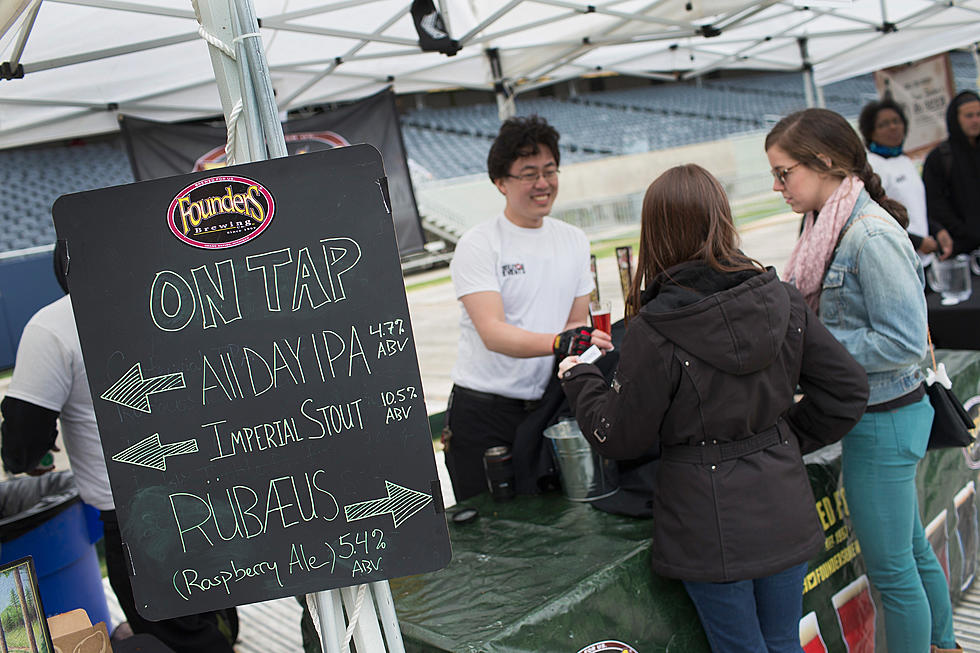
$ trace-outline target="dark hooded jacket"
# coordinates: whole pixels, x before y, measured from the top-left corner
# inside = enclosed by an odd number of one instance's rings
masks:
[[[606,384],[595,366],[583,364],[571,368],[561,380],[583,432],[597,450],[612,458],[630,458],[659,446],[662,455],[653,496],[652,566],[661,575],[692,581],[720,582],[765,577],[807,560],[820,551],[824,538],[801,454],[841,439],[863,414],[868,395],[867,374],[808,308],[797,289],[778,280],[774,270],[722,273],[700,262],[687,262],[662,273],[645,293],[643,310],[629,322],[620,350],[620,363],[612,384]],[[794,404],[798,386],[804,397]],[[776,436],[762,447],[757,442]]]
[[[952,101],[947,109],[946,118],[949,138],[929,153],[923,167],[923,180],[926,190],[927,208],[930,224],[938,223],[948,230],[954,241],[954,253],[970,252],[980,246],[980,143],[971,145],[958,122],[958,107],[967,102],[980,101],[980,97],[974,91],[961,91]]]

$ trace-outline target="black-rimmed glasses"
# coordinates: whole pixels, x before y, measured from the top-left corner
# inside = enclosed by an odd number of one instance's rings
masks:
[[[552,181],[556,179],[559,173],[559,169],[555,168],[538,171],[530,171],[522,173],[518,175],[507,175],[508,177],[516,179],[526,184],[532,184],[536,182],[539,177],[543,177],[546,181]]]

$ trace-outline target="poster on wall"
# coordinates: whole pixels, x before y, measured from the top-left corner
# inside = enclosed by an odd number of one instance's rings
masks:
[[[948,52],[913,62],[880,70],[872,74],[879,97],[889,96],[903,108],[908,122],[908,127],[904,149],[911,158],[922,158],[932,149],[947,137],[946,120],[946,108],[955,93],[951,65]]]

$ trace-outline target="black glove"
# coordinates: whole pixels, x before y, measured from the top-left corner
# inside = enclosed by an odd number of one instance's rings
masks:
[[[586,351],[591,345],[591,334],[594,328],[586,326],[582,326],[569,329],[556,335],[553,344],[553,351],[560,361],[570,355],[580,355]]]

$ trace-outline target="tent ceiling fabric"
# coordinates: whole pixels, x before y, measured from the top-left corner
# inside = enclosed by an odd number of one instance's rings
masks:
[[[816,0],[805,7],[791,0],[437,0],[452,37],[460,41],[463,49],[453,57],[420,51],[410,11],[411,0],[253,0],[280,109],[362,97],[392,82],[397,93],[462,88],[493,90],[494,84],[485,50],[497,47],[505,80],[518,92],[553,82],[599,72],[686,79],[720,69],[800,70],[803,64],[799,39],[805,39],[816,79],[821,84],[970,43],[980,38],[980,0]],[[0,80],[0,147],[116,130],[116,112],[167,121],[217,115],[221,108],[205,43],[198,35],[194,11],[188,0],[43,0],[25,42],[24,35],[33,15],[31,0],[0,0],[0,27],[10,26],[0,37],[0,62],[23,63],[23,79]],[[17,61],[18,43],[26,43]]]

